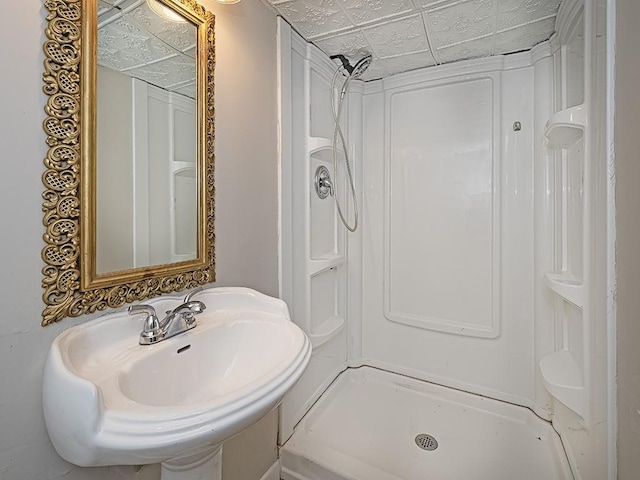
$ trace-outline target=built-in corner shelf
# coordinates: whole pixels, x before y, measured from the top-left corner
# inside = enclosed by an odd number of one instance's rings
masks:
[[[585,391],[582,371],[569,351],[565,350],[561,350],[545,357],[540,362],[540,369],[544,386],[553,397],[584,418],[586,411]]]
[[[307,137],[307,150],[309,155],[314,159],[329,163],[333,163],[333,151],[334,151],[332,139],[321,137],[313,137]],[[339,147],[336,150],[339,155],[344,155],[344,150]]]
[[[322,137],[307,137],[307,148],[310,154],[319,150],[328,149],[332,149],[332,140],[328,138]]]
[[[566,272],[560,273],[549,273],[545,274],[545,279],[547,287],[565,300],[582,309],[585,303],[585,288],[583,282],[579,279]]]
[[[309,266],[309,275],[312,276],[317,274],[330,268],[336,267],[342,265],[345,261],[345,257],[342,255],[327,255],[327,256],[315,259],[309,260],[308,264]]]
[[[312,349],[314,350],[330,340],[340,333],[344,327],[344,318],[340,316],[333,316],[330,317],[320,325],[318,329],[314,330],[309,336],[312,345]]]
[[[551,146],[567,147],[576,143],[583,137],[584,130],[586,123],[586,106],[582,104],[555,113],[547,123],[545,127],[545,135]]]

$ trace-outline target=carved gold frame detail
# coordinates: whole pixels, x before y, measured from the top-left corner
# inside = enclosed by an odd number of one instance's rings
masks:
[[[192,261],[140,268],[104,275],[95,274],[95,107],[97,13],[95,0],[46,0],[44,4],[48,12],[45,34],[44,91],[48,98],[45,108],[46,118],[43,125],[49,150],[45,159],[43,206],[45,231],[43,238],[46,244],[42,251],[44,300],[45,306],[42,316],[42,325],[46,326],[67,317],[76,317],[159,295],[191,288],[215,281],[214,220],[214,75],[215,60],[214,16],[194,0],[159,0],[187,17],[197,28],[197,72],[198,77],[197,98],[199,150],[199,225],[197,258]]]

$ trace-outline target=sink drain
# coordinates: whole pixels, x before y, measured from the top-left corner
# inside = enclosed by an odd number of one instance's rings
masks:
[[[420,434],[415,437],[415,442],[417,446],[424,450],[431,451],[435,450],[438,446],[437,440],[433,436],[426,434]]]

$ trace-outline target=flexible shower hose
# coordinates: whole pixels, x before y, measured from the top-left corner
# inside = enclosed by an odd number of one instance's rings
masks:
[[[337,78],[342,69],[338,68],[333,77],[330,91],[332,112],[334,120],[333,145],[333,172],[334,180],[333,184],[334,194],[334,199],[340,220],[347,230],[351,232],[355,232],[358,226],[358,207],[352,172],[350,163],[348,150],[346,141],[340,125],[340,119],[344,103],[344,99],[348,91],[349,85],[353,77],[353,73],[348,75],[344,83],[341,88],[338,103],[337,112],[335,105],[333,95],[335,88]],[[354,219],[353,224],[351,226],[343,213],[338,196],[338,182],[337,178],[338,162],[338,153],[337,148],[338,138],[341,142],[345,157],[346,169],[354,211]]]

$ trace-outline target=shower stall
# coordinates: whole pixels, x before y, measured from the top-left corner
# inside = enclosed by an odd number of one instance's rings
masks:
[[[308,370],[282,403],[279,434],[281,475],[284,480],[535,479],[609,479],[613,458],[608,426],[606,239],[605,70],[605,7],[598,1],[563,0],[552,38],[525,52],[440,65],[367,82],[351,81],[340,125],[347,139],[346,148],[335,142],[331,98],[338,102],[341,90],[331,86],[338,65],[279,19],[281,151],[281,293],[298,325],[310,336],[314,351]],[[360,208],[360,224],[352,234],[341,224],[334,199],[316,194],[317,170],[323,166],[348,219]],[[350,159],[357,200],[351,203],[346,158]]]

